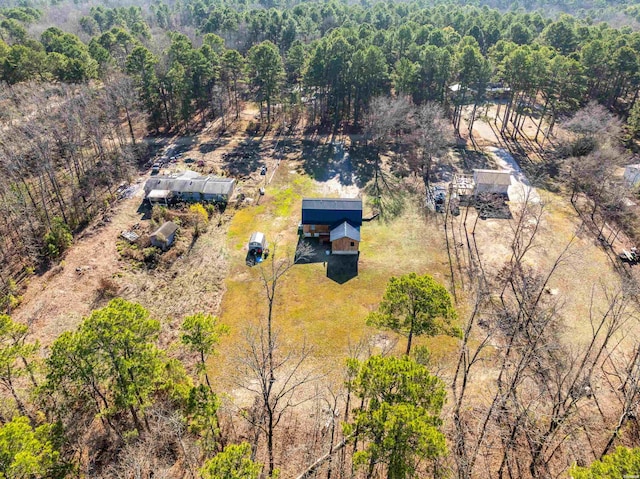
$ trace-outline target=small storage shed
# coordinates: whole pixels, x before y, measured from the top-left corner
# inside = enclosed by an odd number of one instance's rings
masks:
[[[475,169],[473,177],[475,187],[474,192],[475,195],[486,193],[498,194],[508,196],[508,189],[511,184],[511,172],[508,170],[499,170]]]
[[[163,225],[150,235],[150,240],[152,245],[156,247],[160,248],[165,251],[174,243],[176,234],[178,227],[174,222],[168,221],[163,224]]]
[[[332,254],[344,255],[353,254],[358,254],[359,249],[360,235],[359,227],[358,229],[346,221],[331,229],[330,234],[331,247],[332,249]]]
[[[636,187],[640,185],[640,164],[633,164],[625,167],[624,175],[624,179],[626,183],[629,187]]]

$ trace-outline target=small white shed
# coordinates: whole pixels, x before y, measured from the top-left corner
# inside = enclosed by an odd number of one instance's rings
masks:
[[[511,171],[507,170],[499,170],[475,169],[473,177],[475,187],[474,188],[474,194],[491,193],[508,196],[508,189],[511,184]]]
[[[625,167],[624,176],[625,183],[630,187],[635,187],[640,186],[640,164],[632,164],[634,165],[629,165]]]

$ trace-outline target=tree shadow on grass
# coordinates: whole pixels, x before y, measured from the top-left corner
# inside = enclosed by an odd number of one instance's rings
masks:
[[[327,181],[336,175],[332,162],[333,156],[330,145],[311,140],[303,140],[302,145],[303,168],[306,174],[307,174],[317,181]]]
[[[227,172],[232,176],[245,176],[257,170],[260,166],[265,165],[262,150],[262,141],[249,138],[244,140],[235,148],[222,156],[223,164]]]
[[[221,136],[219,137],[199,145],[198,149],[200,153],[205,154],[210,153],[222,147],[226,146],[230,142],[231,138]]]
[[[486,169],[490,167],[489,158],[485,153],[478,151],[461,147],[455,147],[454,150],[460,158],[462,163],[463,169],[466,172],[470,172],[474,169]]]
[[[379,158],[376,149],[359,143],[354,143],[347,149],[342,142],[335,142],[328,144],[323,144],[317,141],[309,140],[303,140],[302,145],[303,168],[306,173],[317,181],[327,181],[336,177],[342,186],[355,185],[361,189],[374,177],[375,171],[379,164]]]
[[[355,183],[359,188],[363,188],[375,176],[380,164],[379,152],[376,148],[369,145],[365,145],[361,143],[353,143],[350,149],[350,158],[354,176]]]

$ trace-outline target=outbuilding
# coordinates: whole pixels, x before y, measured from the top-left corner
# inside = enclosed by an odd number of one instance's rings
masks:
[[[166,222],[160,227],[150,235],[150,240],[152,245],[156,247],[161,248],[164,252],[171,247],[175,240],[176,233],[179,227],[174,223],[169,221]]]
[[[475,169],[473,174],[474,192],[475,196],[486,193],[503,195],[508,198],[508,189],[511,184],[511,172],[508,170]]]
[[[330,234],[331,250],[333,254],[341,254],[345,255],[352,254],[358,254],[360,238],[360,231],[346,221],[331,229]]]

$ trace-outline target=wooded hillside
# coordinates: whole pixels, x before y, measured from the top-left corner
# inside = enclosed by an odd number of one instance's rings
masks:
[[[222,2],[211,0],[128,2],[8,1],[0,8],[0,477],[293,478],[527,478],[588,477],[588,465],[639,474],[638,446],[639,349],[632,336],[637,333],[638,281],[620,262],[611,244],[619,237],[640,242],[640,217],[616,170],[637,154],[640,133],[640,7],[633,1]],[[45,290],[86,226],[107,223],[129,190],[179,156],[169,152],[187,144],[199,157],[184,159],[183,167],[232,177],[240,184],[233,206],[139,207],[149,224],[142,227],[145,244],[109,237],[122,269],[100,278],[99,294],[42,346],[32,338],[45,307],[34,307],[25,322],[14,321],[30,279]],[[377,292],[353,309],[353,290],[343,289],[344,315],[363,312],[362,327],[376,328],[375,338],[358,338],[347,350],[320,352],[281,331],[283,297],[302,316],[312,297],[319,316],[336,298],[321,295],[330,288],[295,269],[309,251],[294,256],[276,248],[279,238],[289,242],[303,194],[339,196],[348,188],[367,199],[377,238],[362,236],[363,270],[385,270],[364,278],[360,289]],[[488,242],[505,242],[487,259],[479,250],[476,229],[500,201],[460,216],[459,204],[429,213],[435,180],[489,167],[490,157],[476,142],[478,123],[496,138],[515,168],[509,175],[529,188]],[[614,263],[594,263],[603,270],[590,275],[575,267],[569,274],[590,283],[578,317],[563,313],[555,275],[570,260],[575,243],[586,244]],[[250,271],[243,259],[246,228],[279,228],[271,258]],[[203,308],[187,315],[179,298],[188,294],[180,288],[200,287],[189,301],[219,310],[223,294],[229,294],[226,315],[236,320],[227,326]],[[166,254],[151,245],[148,232],[174,220],[180,245]],[[223,391],[214,376],[233,367],[233,385]],[[421,257],[425,217],[436,238]],[[236,355],[215,356],[229,333]],[[407,336],[406,354],[398,354],[390,337]],[[553,200],[530,201],[532,188],[543,188]],[[153,309],[152,303],[180,303],[175,309]],[[257,321],[242,324],[229,307]],[[573,227],[549,234],[563,220]],[[219,163],[205,156],[219,147]],[[104,242],[87,253],[102,256]],[[121,288],[120,275],[136,278]],[[272,163],[258,161],[268,148]],[[462,168],[446,162],[458,154]],[[138,295],[140,304],[117,297]],[[72,278],[82,283],[83,267]],[[230,270],[235,283],[223,283]]]

